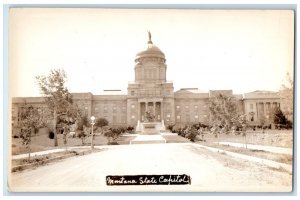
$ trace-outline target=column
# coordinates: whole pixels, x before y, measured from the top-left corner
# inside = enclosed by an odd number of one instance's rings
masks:
[[[156,102],[154,101],[153,103],[154,113],[153,113],[155,117],[155,122],[157,120],[156,115]]]
[[[163,109],[164,111],[163,107],[164,109],[163,102],[162,100],[161,105],[161,120],[164,120],[164,114]]]
[[[146,101],[145,104],[145,111],[148,111],[148,101]]]
[[[259,105],[256,101],[256,116],[257,116],[256,120],[259,121]]]
[[[263,102],[264,110],[263,108],[264,114],[265,117],[266,115],[266,104],[267,103]]]
[[[140,118],[141,109],[141,102],[138,102],[138,120],[142,120],[140,119],[141,117]]]

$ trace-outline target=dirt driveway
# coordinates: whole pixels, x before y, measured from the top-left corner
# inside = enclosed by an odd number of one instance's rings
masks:
[[[199,147],[195,144],[189,143],[177,143],[175,144],[154,144],[120,145],[103,147],[103,151],[87,155],[70,158],[43,166],[35,169],[12,173],[9,186],[12,191],[97,191],[101,192],[112,191],[174,191],[192,191],[196,192],[207,191],[270,191],[291,191],[292,175],[286,172],[269,168],[265,166],[250,162],[241,160],[237,160],[221,153],[214,153]],[[110,175],[159,175],[161,174],[188,174],[191,178],[191,185],[171,185],[115,186],[106,186],[105,176]]]

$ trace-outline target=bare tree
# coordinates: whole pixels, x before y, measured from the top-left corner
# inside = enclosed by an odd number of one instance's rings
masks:
[[[289,73],[287,73],[285,83],[282,84],[280,91],[281,105],[281,109],[285,116],[292,122],[293,120],[293,102],[294,104],[293,97],[293,84],[294,86],[293,80]]]
[[[71,95],[66,87],[65,88],[66,75],[63,69],[55,69],[50,71],[50,73],[47,77],[45,76],[37,76],[36,78],[40,89],[42,94],[45,98],[45,102],[47,106],[51,112],[53,117],[53,122],[54,142],[54,146],[58,146],[57,134],[56,127],[57,125],[58,117],[63,116],[67,116],[71,114],[69,112],[73,102]]]

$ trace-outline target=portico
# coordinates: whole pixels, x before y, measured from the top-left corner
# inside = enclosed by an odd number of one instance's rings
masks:
[[[154,122],[161,122],[161,121],[163,118],[163,99],[161,98],[141,98],[139,99],[138,100],[138,120],[140,120],[140,122],[147,122],[146,115],[146,111],[150,112],[150,114],[154,116]]]

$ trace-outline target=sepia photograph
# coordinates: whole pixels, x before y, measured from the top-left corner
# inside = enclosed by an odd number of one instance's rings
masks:
[[[8,84],[9,89],[8,130],[8,192],[226,192],[272,192],[289,193],[293,191],[294,167],[294,89],[295,15],[294,10],[203,9],[71,8],[47,8],[11,7],[8,14]]]

